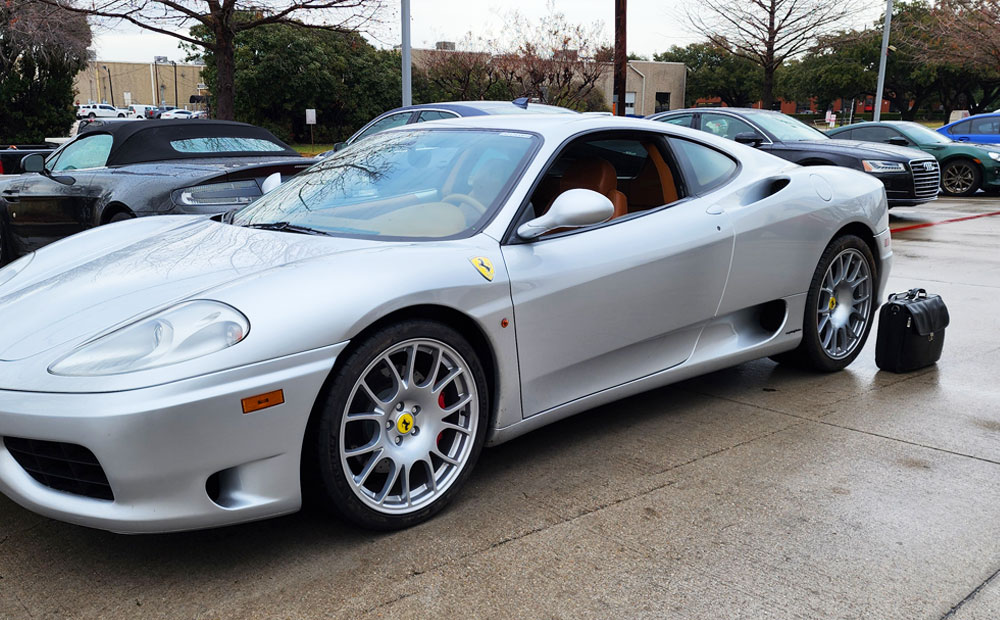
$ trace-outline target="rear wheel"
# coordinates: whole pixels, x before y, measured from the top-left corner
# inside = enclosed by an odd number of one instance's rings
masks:
[[[874,258],[868,245],[856,235],[846,235],[837,238],[826,248],[815,270],[807,296],[801,343],[796,350],[773,357],[777,361],[805,367],[824,372],[841,370],[854,361],[863,347],[869,335],[876,305],[873,300],[877,273]]]
[[[362,527],[380,530],[403,529],[428,519],[445,507],[465,481],[478,458],[484,442],[489,409],[485,374],[475,351],[461,335],[445,325],[428,320],[412,320],[380,329],[350,353],[319,401],[319,419],[312,442],[312,466],[316,468],[320,497],[333,512]]]
[[[116,213],[108,219],[108,223],[113,223],[127,220],[134,219],[134,215],[128,212],[120,212]]]
[[[981,175],[978,165],[967,159],[958,159],[950,162],[943,167],[941,174],[941,185],[945,194],[953,196],[969,196],[977,192],[981,183]]]

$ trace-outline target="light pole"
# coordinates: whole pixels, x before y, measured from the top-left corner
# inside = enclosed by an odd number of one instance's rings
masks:
[[[887,0],[882,42],[881,49],[881,55],[878,76],[876,98],[875,104],[873,108],[873,120],[877,123],[880,119],[883,93],[889,43],[892,7],[893,0]]]
[[[109,83],[109,88],[111,99],[111,104],[114,108],[114,98],[112,80],[111,74],[110,70],[107,65],[103,65],[103,67],[107,72]]]
[[[410,0],[401,0],[401,14],[402,38],[401,45],[402,67],[402,105],[407,106],[412,105],[411,59],[410,22]]]

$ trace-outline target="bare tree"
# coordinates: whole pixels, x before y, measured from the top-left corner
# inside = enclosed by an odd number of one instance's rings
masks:
[[[360,28],[372,21],[384,4],[384,0],[82,0],[35,0],[41,3],[57,7],[86,16],[126,22],[150,31],[171,36],[192,45],[210,50],[216,58],[218,72],[215,113],[218,118],[230,119],[234,118],[234,57],[236,36],[241,32],[265,25],[281,23],[332,30],[352,30]],[[204,40],[191,36],[188,32],[190,25],[201,24],[213,34],[209,39]],[[321,21],[302,21],[307,14]]]
[[[927,29],[934,47],[924,46],[925,56],[936,55],[936,59],[960,63],[965,63],[996,67],[1000,66],[1000,0],[942,0],[932,11],[932,16]]]
[[[91,31],[85,17],[68,13],[60,8],[38,4],[29,0],[0,0],[0,69],[9,70],[20,55],[29,51],[38,59],[55,60],[70,59],[85,59],[91,40]]]
[[[860,4],[859,0],[703,0],[697,3],[691,3],[686,13],[687,20],[694,29],[708,38],[710,42],[758,65],[763,69],[762,102],[764,108],[769,110],[774,98],[775,72],[785,60],[809,49],[819,36],[832,33],[843,20],[855,14]]]

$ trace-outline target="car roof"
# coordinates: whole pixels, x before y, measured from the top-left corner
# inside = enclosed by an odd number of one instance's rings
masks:
[[[977,119],[981,118],[985,118],[1000,117],[1000,113],[984,113],[973,115],[954,121],[943,126],[942,128],[957,124],[965,121]]]
[[[384,132],[460,129],[512,130],[525,131],[541,134],[546,140],[555,140],[560,141],[585,131],[594,131],[639,130],[671,133],[687,136],[721,145],[732,142],[693,129],[670,126],[656,121],[633,117],[625,117],[577,114],[568,115],[544,114],[484,115],[438,120],[428,123],[404,125],[389,129]]]
[[[264,154],[268,156],[300,156],[297,152],[265,129],[242,123],[228,121],[170,119],[112,123],[87,132],[83,135],[105,134],[113,136],[113,143],[107,162],[108,166],[166,160],[224,157],[257,156]],[[196,153],[180,152],[170,146],[170,141],[175,140],[214,137],[231,137],[264,139],[282,147],[282,151],[242,151],[222,153]]]
[[[545,113],[568,114],[579,114],[575,111],[557,106],[535,103],[528,103],[526,108],[509,101],[488,101],[455,101],[435,103],[419,104],[397,108],[388,113],[396,113],[409,110],[440,109],[453,111],[464,116],[475,116],[514,113]]]

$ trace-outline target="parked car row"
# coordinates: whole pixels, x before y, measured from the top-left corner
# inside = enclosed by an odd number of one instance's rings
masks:
[[[120,108],[107,104],[85,104],[77,106],[77,119],[116,118],[143,118],[148,119],[171,118],[207,118],[207,113],[203,111],[196,111],[183,109],[172,106],[156,106],[140,104],[133,104],[125,108]]]
[[[941,188],[945,194],[955,196],[969,196],[981,189],[988,191],[1000,191],[1000,145],[977,144],[967,141],[956,141],[949,137],[951,131],[933,131],[918,123],[899,121],[857,123],[830,130],[826,133],[832,138],[891,144],[919,149],[935,158],[941,166]],[[941,129],[954,129],[953,125]]]
[[[826,134],[790,116],[778,112],[755,109],[727,108],[692,108],[661,113],[648,117],[653,120],[696,129],[753,146],[763,151],[805,166],[835,165],[865,172],[879,179],[884,184],[890,207],[920,204],[937,199],[940,183],[940,168],[936,159],[920,151],[896,145],[873,142],[834,140]]]

